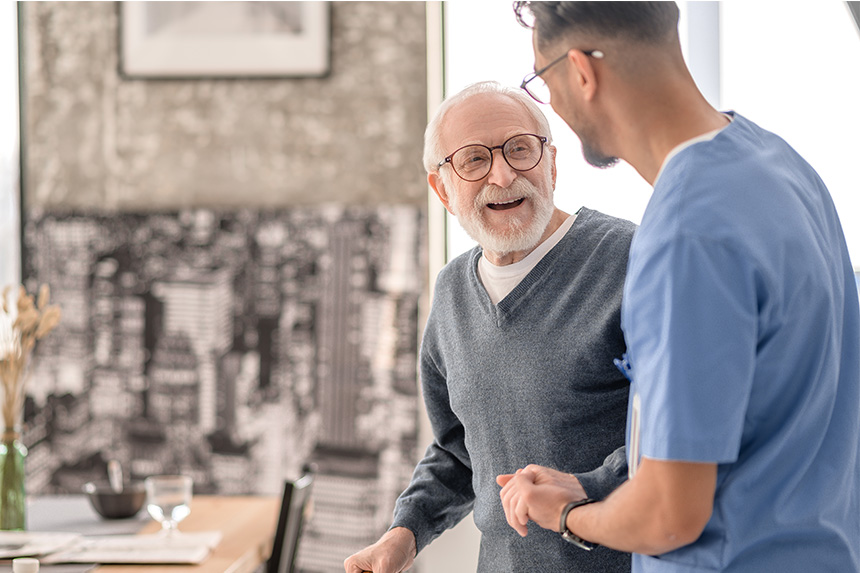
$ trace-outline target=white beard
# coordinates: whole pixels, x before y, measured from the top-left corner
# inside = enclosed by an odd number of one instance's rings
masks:
[[[486,184],[476,197],[473,205],[467,211],[455,213],[459,222],[469,236],[485,250],[501,255],[522,251],[531,251],[539,244],[554,212],[554,204],[551,193],[544,193],[524,177],[517,177],[506,190],[495,185]],[[513,196],[522,196],[534,205],[534,216],[527,220],[511,214],[508,228],[502,231],[498,231],[488,224],[482,214],[487,204],[495,200],[509,198]]]

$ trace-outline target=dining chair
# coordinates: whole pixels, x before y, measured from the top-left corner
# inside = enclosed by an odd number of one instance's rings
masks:
[[[312,473],[307,473],[295,481],[285,481],[282,502],[271,556],[266,563],[266,573],[294,573],[299,543],[310,497],[311,487],[314,479]]]

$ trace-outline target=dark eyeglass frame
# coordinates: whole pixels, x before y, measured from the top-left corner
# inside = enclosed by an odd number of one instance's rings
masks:
[[[548,142],[548,137],[530,133],[521,133],[512,136],[507,139],[500,145],[492,147],[476,143],[463,146],[457,149],[442,160],[437,164],[437,168],[440,168],[447,163],[451,165],[452,171],[463,180],[469,182],[476,182],[488,176],[492,170],[494,155],[493,151],[498,149],[506,163],[513,169],[518,172],[526,172],[532,170],[540,164],[544,152],[545,146]],[[488,150],[490,159],[489,165],[486,173],[479,178],[469,179],[460,174],[454,166],[451,159],[460,151],[469,147],[482,147]],[[530,136],[540,139],[540,154],[537,160],[533,166],[527,169],[518,169],[511,164],[504,150],[509,142],[519,137]]]
[[[528,89],[528,83],[538,78],[553,66],[566,58],[571,50],[569,50],[540,69],[526,75],[520,85],[520,89],[524,90],[529,96],[537,102],[543,104],[549,104],[549,101],[544,102]],[[596,50],[581,50],[584,55],[597,59],[601,59],[604,58],[604,53],[600,50],[594,49]]]

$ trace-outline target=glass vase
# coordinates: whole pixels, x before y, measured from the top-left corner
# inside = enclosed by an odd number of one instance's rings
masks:
[[[20,440],[20,433],[14,430],[7,429],[0,440],[0,530],[26,530],[25,461],[27,454],[27,449]]]

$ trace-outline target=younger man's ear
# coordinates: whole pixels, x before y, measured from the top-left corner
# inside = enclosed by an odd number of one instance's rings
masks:
[[[571,49],[568,54],[568,59],[573,63],[576,73],[571,75],[573,84],[581,91],[581,97],[587,101],[592,100],[595,96],[597,89],[597,75],[593,63],[593,59],[586,55],[583,51],[575,49]]]

